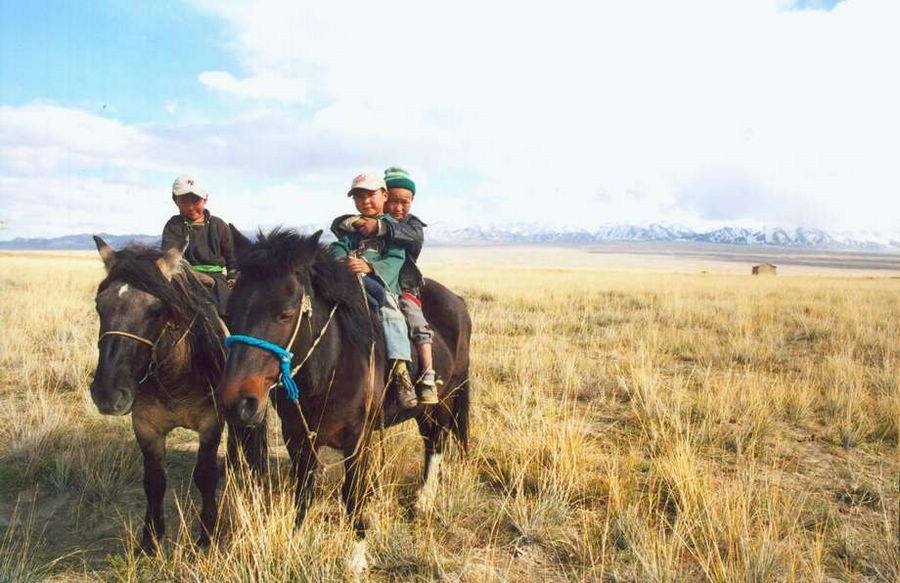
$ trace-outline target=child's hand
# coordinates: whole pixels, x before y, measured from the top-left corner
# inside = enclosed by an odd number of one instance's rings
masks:
[[[370,264],[366,261],[362,259],[358,258],[348,258],[346,263],[348,268],[354,273],[366,275],[372,272],[372,268]]]
[[[378,220],[373,218],[365,217],[361,217],[352,224],[356,231],[366,238],[374,236],[378,233]]]

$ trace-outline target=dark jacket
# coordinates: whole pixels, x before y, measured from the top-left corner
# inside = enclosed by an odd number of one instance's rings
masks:
[[[424,278],[416,263],[424,243],[424,229],[427,225],[414,215],[409,214],[404,222],[392,220],[383,222],[385,230],[384,238],[389,244],[398,246],[405,251],[406,257],[399,274],[399,285],[401,290],[420,296],[419,288],[424,285]],[[347,231],[342,228],[341,224],[353,215],[348,214],[337,217],[332,223],[331,228],[332,233],[339,239],[347,235]]]
[[[390,223],[386,225],[387,229],[386,239],[403,248],[406,252],[407,257],[401,270],[399,278],[401,289],[419,297],[420,293],[419,288],[424,285],[424,278],[416,263],[424,243],[424,228],[426,224],[414,215],[409,214],[403,222]]]
[[[224,267],[226,271],[222,273],[205,272],[217,282],[212,292],[220,314],[225,317],[227,300],[230,292],[225,279],[234,280],[239,276],[233,241],[228,225],[221,219],[210,214],[208,210],[204,210],[205,219],[203,223],[192,224],[181,214],[171,217],[164,226],[161,246],[164,250],[187,243],[182,257],[193,266],[217,266]]]
[[[181,245],[186,239],[187,245],[183,257],[192,265],[215,265],[227,268],[227,279],[236,279],[238,271],[233,242],[228,225],[221,219],[210,214],[208,210],[204,210],[205,218],[204,223],[194,224],[187,221],[183,215],[176,215],[170,218],[164,227],[162,235],[162,250]]]
[[[382,237],[363,238],[358,232],[340,231],[338,238],[330,247],[337,258],[358,257],[366,259],[373,269],[375,275],[389,289],[397,295],[401,292],[398,280],[399,274],[405,262],[406,254],[402,247]],[[397,223],[392,217],[385,215],[377,217],[384,224]]]

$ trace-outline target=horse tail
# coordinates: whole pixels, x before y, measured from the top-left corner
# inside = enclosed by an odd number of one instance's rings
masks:
[[[455,398],[453,399],[452,410],[454,421],[452,425],[452,431],[454,436],[460,445],[464,454],[468,454],[469,424],[469,415],[471,399],[471,381],[467,372],[465,377],[456,390]]]

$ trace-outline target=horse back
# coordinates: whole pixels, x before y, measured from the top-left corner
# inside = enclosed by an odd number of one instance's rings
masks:
[[[469,366],[469,345],[472,325],[470,316],[464,300],[442,284],[432,279],[426,279],[426,283],[421,290],[421,296],[423,311],[426,319],[435,331],[440,336],[451,352],[456,371],[467,371]]]

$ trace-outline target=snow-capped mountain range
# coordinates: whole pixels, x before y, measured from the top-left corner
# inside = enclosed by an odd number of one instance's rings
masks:
[[[816,228],[767,228],[753,229],[742,227],[726,226],[710,231],[696,231],[685,226],[659,224],[639,225],[624,224],[602,225],[592,229],[576,227],[529,225],[470,226],[462,227],[433,222],[427,228],[426,237],[429,244],[584,244],[621,241],[698,242],[737,245],[766,245],[770,246],[835,249],[858,249],[881,250],[889,252],[900,251],[900,234],[890,235],[868,232],[829,232]],[[89,233],[52,238],[18,238],[8,241],[0,241],[0,249],[69,250],[94,249],[94,243]],[[115,247],[135,242],[151,245],[159,245],[159,237],[150,235],[116,235],[102,234],[105,240]],[[312,232],[321,227],[316,225],[304,225],[297,228],[302,232]],[[256,229],[245,233],[253,239]],[[323,240],[330,239],[327,233]]]
[[[487,242],[494,243],[565,244],[594,243],[616,241],[686,241],[741,245],[766,245],[782,247],[812,247],[854,249],[900,249],[900,235],[886,235],[868,232],[853,233],[849,232],[830,233],[818,228],[797,228],[792,230],[778,227],[754,229],[742,227],[726,226],[710,231],[696,231],[688,227],[662,224],[638,225],[622,224],[604,225],[591,229],[572,227],[546,227],[531,225],[478,226],[455,228],[433,223],[427,229],[427,237],[430,243],[472,243]]]

